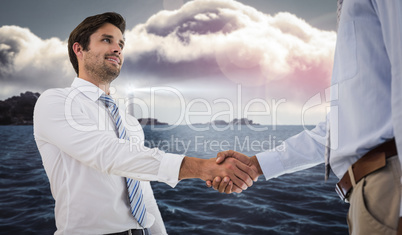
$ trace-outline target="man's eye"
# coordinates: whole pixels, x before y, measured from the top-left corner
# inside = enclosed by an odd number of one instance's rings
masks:
[[[124,45],[123,44],[119,44],[120,48],[123,49],[124,47]]]
[[[102,40],[108,43],[110,43],[110,39],[106,38]]]

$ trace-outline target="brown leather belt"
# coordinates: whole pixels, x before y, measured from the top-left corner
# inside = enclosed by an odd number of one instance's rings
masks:
[[[386,158],[388,158],[397,155],[397,151],[395,142],[395,138],[389,141],[382,144],[371,150],[362,157],[355,163],[352,166],[352,170],[356,183],[366,176],[382,168],[386,165]],[[350,177],[348,170],[340,181],[336,185],[335,190],[343,201],[346,201],[353,186],[352,185]]]
[[[148,229],[132,229],[130,230],[118,233],[106,234],[109,235],[149,235],[150,233]]]

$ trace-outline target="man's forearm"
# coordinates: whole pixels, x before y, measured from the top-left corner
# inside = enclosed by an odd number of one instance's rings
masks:
[[[198,178],[202,179],[201,172],[200,168],[201,168],[203,163],[202,159],[191,157],[185,156],[182,162],[180,169],[179,176],[179,180],[193,178]]]

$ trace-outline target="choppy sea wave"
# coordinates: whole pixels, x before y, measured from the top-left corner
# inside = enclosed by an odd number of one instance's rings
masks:
[[[200,180],[183,180],[175,189],[157,181],[152,183],[155,195],[169,234],[347,234],[346,216],[348,205],[341,202],[332,188],[337,180],[333,174],[328,182],[323,181],[323,164],[310,169],[283,176],[267,181],[262,177],[250,188],[241,194],[227,195],[218,193],[205,187],[205,183]],[[50,192],[49,184],[33,138],[32,126],[0,126],[0,234],[51,234],[55,231],[54,214],[54,202]],[[146,126],[144,130],[146,137],[146,145],[160,148],[167,151],[203,158],[214,157],[219,150],[232,149],[251,155],[278,145],[285,139],[302,130],[301,126],[280,126],[275,129],[269,128],[264,131],[255,131],[248,128],[218,130],[210,129],[206,131],[195,130],[186,126],[181,126],[168,130],[163,130]]]

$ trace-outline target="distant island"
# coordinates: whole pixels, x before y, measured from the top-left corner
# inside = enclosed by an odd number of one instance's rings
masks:
[[[3,101],[0,101],[0,125],[33,125],[33,112],[36,102],[40,95],[40,93],[36,93],[28,91],[24,92],[26,93],[21,93],[20,96],[14,96]],[[238,119],[236,118],[229,122],[229,123],[223,120],[215,120],[211,122],[205,123],[191,124],[194,125],[256,125],[260,125],[246,118],[242,118]],[[170,125],[167,123],[158,121],[158,119],[152,118],[139,118],[138,120],[141,125]]]
[[[35,104],[40,94],[28,91],[19,95],[21,96],[14,96],[3,101],[0,101],[0,125],[33,125],[33,112]]]
[[[216,120],[211,122],[205,123],[196,123],[191,125],[194,125],[239,125],[261,125],[257,123],[253,123],[253,121],[246,118],[243,118],[239,119],[235,118],[230,122],[229,123],[223,120]],[[163,122],[159,122],[158,119],[150,118],[139,118],[138,120],[141,125],[170,125],[167,123]]]
[[[159,123],[158,119],[150,118],[139,118],[138,121],[141,125],[168,125],[168,123],[160,122]]]
[[[254,121],[246,118],[242,118],[238,119],[236,118],[229,122],[229,123],[223,120],[217,120],[210,122],[206,123],[202,123],[192,124],[193,125],[228,125],[261,125],[257,123],[252,122]]]
[[[235,125],[261,125],[257,123],[253,123],[253,120],[248,120],[247,118],[243,118],[239,119],[235,118],[236,119],[232,119],[234,120],[230,122],[230,124]]]

